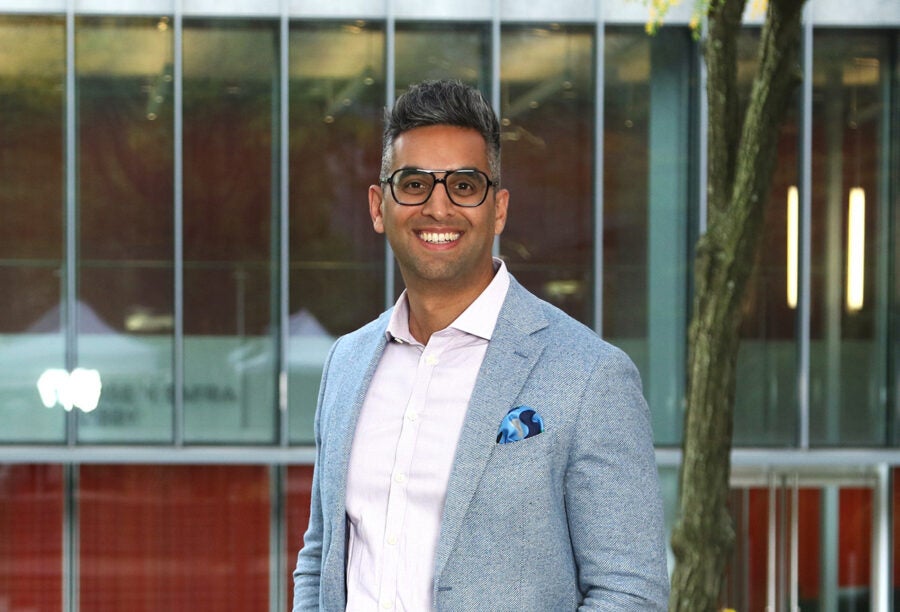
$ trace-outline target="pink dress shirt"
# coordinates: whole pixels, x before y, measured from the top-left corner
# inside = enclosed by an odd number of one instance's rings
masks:
[[[357,423],[350,456],[346,498],[349,538],[346,570],[348,611],[398,610],[408,612],[432,610],[434,561],[447,486],[457,444],[470,397],[510,282],[505,264],[495,259],[496,272],[491,284],[450,326],[433,334],[425,346],[414,339],[408,330],[408,306],[405,292],[399,297],[386,331],[389,340],[370,385]]]

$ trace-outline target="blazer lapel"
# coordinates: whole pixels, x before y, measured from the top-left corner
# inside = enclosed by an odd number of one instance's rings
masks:
[[[511,278],[511,283],[476,381],[461,432],[448,485],[435,563],[435,580],[439,579],[462,525],[463,520],[496,443],[497,429],[503,417],[513,405],[530,373],[543,351],[544,343],[533,335],[535,331],[546,327],[547,323],[542,314],[538,300]]]

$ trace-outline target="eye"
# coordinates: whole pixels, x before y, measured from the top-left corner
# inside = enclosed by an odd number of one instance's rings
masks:
[[[460,196],[472,196],[477,197],[483,191],[485,184],[484,178],[480,173],[472,171],[457,171],[448,176],[448,183],[454,193]]]
[[[453,190],[462,193],[468,193],[473,192],[475,188],[473,184],[467,180],[461,180],[453,183]]]
[[[397,175],[394,183],[396,187],[407,193],[414,194],[418,194],[426,192],[430,189],[431,181],[431,177],[425,173],[404,172]]]

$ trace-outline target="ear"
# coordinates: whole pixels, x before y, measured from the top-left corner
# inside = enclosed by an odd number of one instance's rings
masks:
[[[374,230],[378,233],[384,233],[383,210],[383,192],[380,185],[370,185],[368,190],[369,210],[373,225]]]
[[[507,189],[499,189],[495,196],[495,218],[494,235],[500,235],[504,229],[507,218],[508,205],[509,197],[509,193]]]

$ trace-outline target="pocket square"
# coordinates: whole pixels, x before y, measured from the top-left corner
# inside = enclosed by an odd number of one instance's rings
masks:
[[[531,407],[523,405],[512,409],[506,414],[501,423],[498,432],[496,440],[498,444],[503,444],[523,440],[538,435],[544,431],[543,421],[539,414]]]

